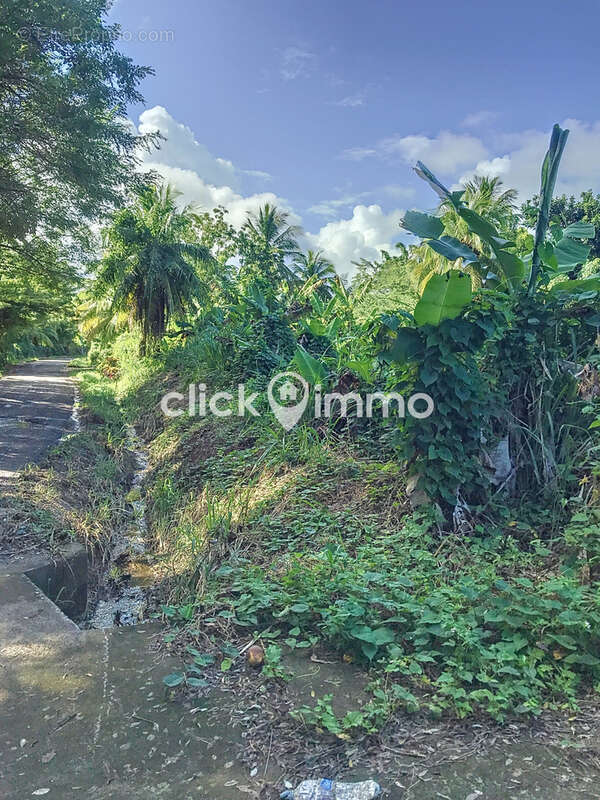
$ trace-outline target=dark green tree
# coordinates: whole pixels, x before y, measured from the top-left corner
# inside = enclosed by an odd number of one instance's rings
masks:
[[[255,282],[260,283],[264,291],[272,291],[283,282],[293,286],[296,279],[290,263],[299,253],[298,237],[301,232],[300,228],[289,223],[289,214],[268,203],[259,209],[258,214],[249,214],[247,220],[239,234],[238,242],[241,261],[240,279],[243,286]]]
[[[562,228],[576,222],[582,221],[592,223],[595,227],[595,237],[588,243],[591,244],[590,258],[600,258],[600,194],[595,194],[591,190],[582,192],[578,200],[575,196],[568,197],[564,195],[553,198],[550,207],[550,219],[559,223]],[[525,224],[529,227],[533,228],[537,225],[538,215],[539,198],[537,195],[522,205],[521,211]]]
[[[149,186],[138,191],[133,203],[115,214],[113,222],[105,234],[106,252],[99,270],[97,293],[111,296],[113,310],[128,312],[141,329],[140,354],[145,355],[165,333],[171,317],[183,316],[194,304],[208,297],[209,292],[204,282],[199,279],[194,263],[201,262],[205,265],[212,262],[208,247],[190,242],[194,216],[189,208],[178,211],[176,204],[176,193],[168,186]]]
[[[137,85],[151,70],[136,65],[115,49],[120,27],[104,23],[111,0],[30,0],[3,0],[0,10],[0,248],[25,251],[24,242],[43,227],[45,235],[67,232],[72,236],[82,221],[96,220],[121,201],[125,187],[131,183],[140,139],[125,118],[128,105],[142,100]]]

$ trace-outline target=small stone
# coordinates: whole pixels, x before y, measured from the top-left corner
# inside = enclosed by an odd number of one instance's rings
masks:
[[[254,645],[248,649],[247,654],[247,662],[250,666],[255,667],[259,667],[263,665],[264,661],[264,652],[263,648],[258,645]]]

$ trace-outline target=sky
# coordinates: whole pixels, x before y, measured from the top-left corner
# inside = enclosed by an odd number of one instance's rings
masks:
[[[152,66],[156,73],[143,81],[144,103],[131,108],[129,116],[140,132],[160,131],[166,138],[160,150],[144,155],[144,167],[155,169],[182,192],[182,198],[203,208],[225,205],[235,226],[265,202],[276,202],[305,230],[304,246],[323,250],[341,274],[352,274],[352,261],[375,258],[402,237],[398,222],[407,208],[434,209],[436,198],[411,169],[420,159],[447,184],[456,187],[474,175],[497,175],[524,200],[538,191],[540,167],[554,121],[571,129],[556,191],[560,192],[600,191],[600,96],[598,36],[600,1],[584,0],[572,6],[561,0],[466,0],[417,2],[413,0],[182,0],[116,0],[108,20],[122,25],[120,49],[140,64]]]

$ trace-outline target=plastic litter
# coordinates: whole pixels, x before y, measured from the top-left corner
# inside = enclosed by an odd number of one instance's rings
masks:
[[[378,783],[372,780],[356,783],[343,783],[326,779],[302,781],[294,790],[284,791],[280,796],[282,800],[372,800],[380,796],[382,791]]]

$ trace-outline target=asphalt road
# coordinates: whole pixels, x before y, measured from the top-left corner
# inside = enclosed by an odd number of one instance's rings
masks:
[[[54,358],[30,362],[10,369],[8,373],[0,379],[0,481],[12,479],[26,464],[37,461],[49,447],[55,444],[63,434],[72,428],[71,417],[74,399],[74,385],[68,374],[67,366],[70,358]]]

